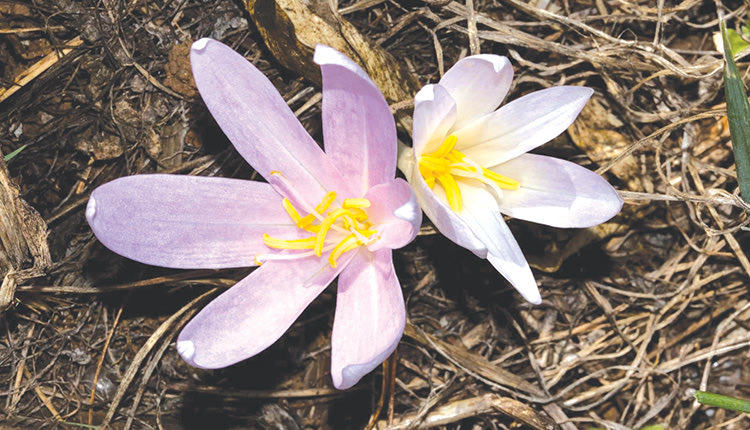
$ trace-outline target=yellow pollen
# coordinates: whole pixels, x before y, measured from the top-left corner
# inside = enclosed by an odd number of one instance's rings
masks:
[[[367,213],[364,209],[370,207],[370,201],[362,198],[345,199],[340,208],[330,209],[337,196],[335,192],[328,192],[315,208],[313,213],[302,215],[286,197],[281,203],[291,219],[299,229],[312,234],[311,236],[300,239],[279,239],[264,233],[263,240],[265,245],[271,248],[283,250],[308,251],[299,255],[299,258],[311,255],[321,257],[324,251],[332,250],[328,258],[328,262],[333,268],[337,268],[337,260],[343,254],[360,246],[366,246],[378,239],[377,230],[373,229]],[[330,242],[326,243],[329,234],[332,230],[345,236],[334,245]],[[256,256],[256,263],[261,264],[265,256]],[[293,254],[291,257],[285,256],[281,258],[294,258]]]
[[[436,151],[420,156],[418,165],[420,174],[431,189],[437,183],[443,188],[449,205],[454,212],[459,213],[464,209],[461,193],[456,177],[461,178],[475,179],[491,187],[506,190],[517,190],[521,184],[516,180],[504,176],[483,167],[471,160],[455,148],[457,137],[451,133]]]

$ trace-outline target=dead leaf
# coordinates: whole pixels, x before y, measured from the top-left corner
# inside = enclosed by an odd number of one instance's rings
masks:
[[[578,118],[568,130],[570,136],[575,145],[580,149],[593,161],[598,164],[604,164],[622,153],[629,145],[628,140],[621,134],[613,129],[622,126],[622,122],[595,98],[591,98],[583,109]],[[653,192],[653,185],[640,170],[638,161],[632,155],[613,165],[609,171],[626,184],[629,190]]]
[[[419,88],[419,82],[408,69],[378,45],[367,39],[352,25],[331,8],[331,3],[324,0],[313,0],[306,2],[299,0],[247,0],[246,7],[270,50],[282,65],[319,84],[321,80],[319,67],[312,60],[315,45],[319,43],[327,45],[339,51],[360,64],[378,86],[385,97],[391,103],[412,99]]]

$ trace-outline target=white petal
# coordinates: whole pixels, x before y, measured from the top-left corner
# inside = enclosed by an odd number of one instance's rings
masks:
[[[541,304],[541,297],[536,282],[529,266],[520,248],[499,211],[494,197],[481,187],[467,186],[462,182],[461,190],[464,206],[461,217],[473,230],[474,234],[485,244],[488,250],[487,259],[521,294],[528,301],[534,304]]]
[[[623,202],[616,190],[601,176],[578,165],[567,161],[545,156],[530,154],[525,154],[490,169],[500,174],[518,180],[521,184],[521,189],[505,192],[499,206],[502,212],[513,217],[557,227],[590,227],[607,221],[620,211]]]
[[[502,107],[494,113],[486,116],[455,132],[458,139],[456,148],[473,160],[485,167],[491,167],[516,157],[549,141],[562,133],[571,125],[593,93],[592,89],[584,87],[566,86],[558,86],[534,92],[518,99]]]
[[[440,81],[440,85],[446,89],[456,102],[458,110],[457,117],[454,129],[458,129],[482,116],[495,111],[507,94],[513,77],[513,68],[506,57],[489,54],[483,54],[463,58],[447,71]]]
[[[456,103],[445,88],[438,84],[424,86],[416,95],[413,120],[413,147],[416,155],[418,156],[425,152],[431,152],[437,149],[447,135],[448,130],[454,125],[457,113]]]
[[[405,174],[423,211],[441,233],[455,243],[469,250],[481,258],[485,258],[487,254],[487,247],[474,233],[472,229],[463,218],[458,215],[449,207],[442,187],[437,185],[431,190],[418,172],[418,168],[415,164],[410,172]]]

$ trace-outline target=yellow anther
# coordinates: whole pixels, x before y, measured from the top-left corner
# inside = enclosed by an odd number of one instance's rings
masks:
[[[315,213],[312,213],[298,219],[292,218],[295,222],[298,228],[311,232],[318,232],[318,227],[311,224],[317,219],[323,218],[322,214],[327,210],[336,198],[336,192],[328,192],[319,204],[315,207]]]
[[[420,168],[428,169],[435,172],[447,171],[450,167],[451,163],[448,159],[444,158],[440,158],[433,156],[422,156],[420,160]]]
[[[282,204],[284,208],[292,220],[298,225],[302,217],[300,215],[291,203],[288,198],[284,198],[282,202]]]
[[[437,158],[441,158],[445,157],[452,151],[453,151],[455,146],[457,142],[457,138],[453,133],[447,137],[438,149],[432,155]]]
[[[331,191],[326,194],[319,205],[316,206],[315,210],[317,214],[321,214],[326,211],[335,200],[337,196],[335,192]]]
[[[459,213],[462,211],[462,202],[460,188],[453,176],[449,174],[439,175],[436,178],[445,191],[446,197],[451,208],[454,212]]]
[[[296,222],[297,227],[304,230],[309,231],[310,228],[312,223],[313,223],[316,219],[315,215],[309,214],[303,217],[302,217],[298,220]]]
[[[445,156],[446,159],[451,163],[460,163],[464,161],[465,157],[465,155],[460,152],[456,150],[453,150],[453,151]]]
[[[345,209],[362,208],[367,208],[371,206],[369,200],[362,198],[350,198],[344,200],[342,207]]]
[[[500,175],[477,164],[455,148],[458,138],[452,134],[447,137],[436,151],[419,157],[418,167],[420,173],[428,187],[433,188],[437,182],[444,190],[449,205],[454,212],[461,213],[463,205],[460,187],[455,177],[460,178],[478,180],[495,189],[515,190],[520,187],[520,183],[513,179]]]

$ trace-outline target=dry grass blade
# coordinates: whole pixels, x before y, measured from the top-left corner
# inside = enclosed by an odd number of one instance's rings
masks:
[[[83,41],[80,37],[76,37],[63,45],[59,52],[54,52],[48,55],[36,63],[18,76],[10,87],[4,89],[0,89],[0,104],[4,101],[55,64],[66,55],[73,51],[74,48],[81,45]]]
[[[502,389],[510,388],[537,396],[543,394],[540,389],[530,384],[525,380],[494,365],[482,357],[471,353],[463,349],[446,343],[429,335],[417,327],[407,322],[405,332],[405,336],[411,337],[419,342],[429,346],[468,373],[489,383]]]
[[[96,389],[101,370],[105,359],[108,347],[118,325],[124,307],[120,306],[116,315],[111,329],[106,339],[97,364],[96,369],[91,386],[91,394],[89,399],[88,422],[89,426],[93,424],[93,406],[97,391]]]
[[[541,416],[531,408],[515,399],[489,394],[478,397],[454,401],[438,407],[426,415],[416,429],[425,429],[448,425],[472,417],[499,412],[517,419],[531,428],[538,430],[552,430],[556,428],[554,423]],[[416,416],[407,415],[394,422],[389,424],[384,421],[379,421],[377,429],[403,430],[412,428],[410,424],[416,420]]]
[[[191,301],[163,322],[156,331],[152,334],[134,357],[121,381],[116,393],[111,403],[108,411],[103,421],[100,425],[105,427],[108,426],[118,410],[119,405],[125,394],[129,388],[131,383],[140,369],[143,362],[164,335],[174,328],[175,324],[184,314],[193,310],[205,300],[215,294],[216,289],[212,289],[199,296]]]

